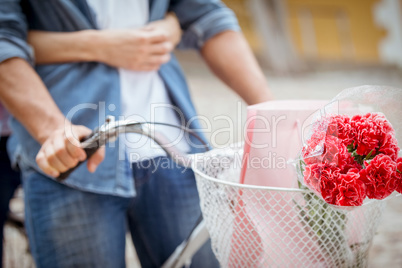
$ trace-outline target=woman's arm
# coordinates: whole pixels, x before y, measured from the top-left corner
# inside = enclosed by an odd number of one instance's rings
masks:
[[[63,33],[56,32],[34,31],[29,31],[27,41],[33,48],[35,52],[35,59],[37,64],[47,64],[68,62],[89,61],[94,61],[95,57],[93,49],[91,49],[95,42],[92,37],[95,31],[93,30],[83,30],[83,31]]]
[[[37,31],[31,31],[28,35],[28,42],[34,47],[36,58],[36,64],[47,64],[71,62],[93,61],[102,62],[112,66],[140,71],[146,71],[158,69],[160,65],[167,62],[170,58],[170,53],[181,38],[181,30],[176,18],[172,15],[168,14],[164,20],[153,22],[140,29],[114,30],[87,30],[65,33]]]

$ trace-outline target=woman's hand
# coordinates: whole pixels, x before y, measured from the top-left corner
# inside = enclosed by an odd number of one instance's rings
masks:
[[[161,65],[170,60],[170,54],[181,38],[181,30],[177,18],[172,14],[167,14],[165,19],[153,22],[141,28],[137,29],[105,30],[85,30],[81,31],[64,33],[39,31],[30,31],[28,35],[28,42],[34,47],[37,64],[48,64],[72,62],[82,62],[95,61],[104,63],[119,68],[123,68],[138,71],[150,71],[159,69]]]
[[[158,29],[163,31],[167,33],[168,35],[168,40],[175,46],[177,46],[181,39],[182,33],[179,22],[177,18],[174,13],[168,13],[164,19],[162,20],[155,21],[148,24],[145,28],[146,29]]]
[[[181,30],[177,17],[172,13],[168,13],[164,19],[152,22],[140,29],[118,30],[104,30],[98,32],[99,43],[97,59],[102,62],[106,63],[113,66],[138,71],[150,71],[159,69],[161,65],[170,60],[170,54],[174,48],[181,40]]]
[[[174,44],[168,40],[168,32],[155,28],[143,28],[145,29],[123,30],[105,30],[96,32],[94,40],[95,46],[93,51],[95,60],[116,67],[138,71],[150,71],[159,69],[160,66],[170,60],[170,54],[174,48]]]

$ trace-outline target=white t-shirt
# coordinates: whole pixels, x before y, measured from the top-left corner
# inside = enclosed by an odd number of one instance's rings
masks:
[[[121,111],[126,120],[159,122],[177,125],[181,125],[178,117],[173,108],[168,93],[162,80],[157,71],[146,72],[134,71],[119,68],[121,95]],[[149,0],[88,0],[88,4],[92,7],[96,15],[97,22],[100,29],[133,29],[142,27],[148,22],[149,14]],[[164,155],[164,152],[152,141],[148,138],[135,134],[128,134],[119,138],[125,139],[123,144],[127,150],[129,159],[133,162],[148,158]],[[180,138],[180,130],[168,127],[157,127],[157,131],[162,131],[167,138],[172,141],[181,140],[176,146],[181,150],[188,152],[189,147],[185,140]]]

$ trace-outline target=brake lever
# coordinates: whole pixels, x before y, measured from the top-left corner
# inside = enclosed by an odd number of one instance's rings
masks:
[[[62,173],[56,178],[58,181],[62,181],[66,179],[69,175],[83,163],[88,159],[101,147],[111,140],[116,139],[122,126],[128,123],[123,123],[119,121],[116,123],[113,116],[108,116],[104,124],[97,128],[95,128],[91,134],[81,139],[81,148],[83,148],[86,154],[86,160],[80,162],[74,167]]]
[[[161,133],[155,130],[152,123],[144,122],[139,122],[115,121],[113,116],[108,116],[105,123],[95,130],[88,136],[81,140],[81,146],[84,150],[88,159],[102,146],[111,141],[117,139],[119,134],[128,133],[135,133],[147,136],[155,141],[166,153],[169,156],[177,163],[185,167],[190,167],[192,162],[192,157],[182,152],[172,145],[170,141]],[[78,167],[85,161],[79,162],[76,166],[65,172],[60,174],[56,179],[60,181],[64,180]],[[184,128],[183,130],[191,134],[189,130]],[[207,144],[204,144],[206,150],[209,150]]]

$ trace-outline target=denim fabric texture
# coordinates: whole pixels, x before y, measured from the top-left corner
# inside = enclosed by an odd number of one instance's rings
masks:
[[[137,196],[133,198],[121,197],[91,193],[77,190],[55,182],[32,170],[24,172],[23,181],[25,194],[26,220],[31,249],[38,267],[48,268],[69,267],[125,267],[125,236],[127,228],[131,233],[142,267],[160,267],[173,251],[189,234],[201,214],[198,195],[192,170],[179,167],[168,158],[164,157],[159,157],[133,165],[133,173],[136,178],[136,185]],[[210,241],[194,256],[191,267],[219,267],[218,263],[211,250]]]

